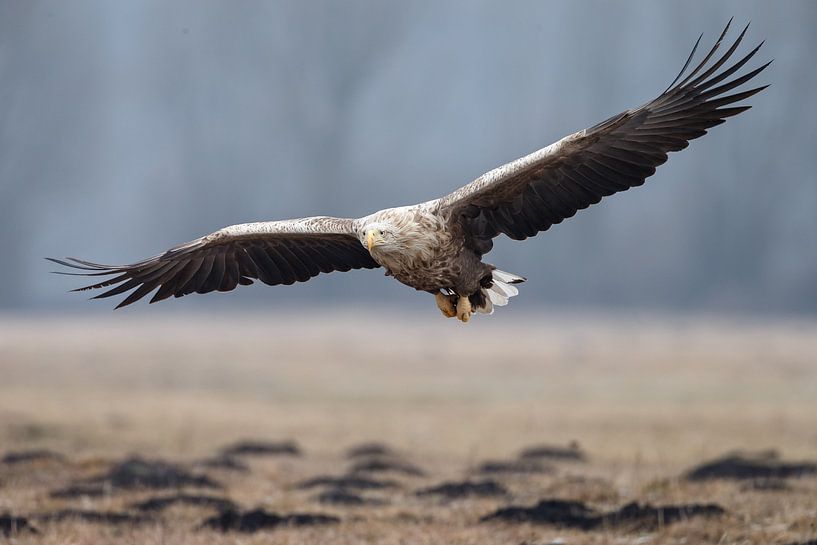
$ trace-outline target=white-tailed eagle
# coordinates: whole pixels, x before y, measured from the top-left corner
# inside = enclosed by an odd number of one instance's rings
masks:
[[[519,292],[513,284],[526,280],[481,261],[500,233],[519,241],[543,231],[608,196],[642,184],[667,158],[668,153],[686,148],[689,141],[705,134],[708,129],[751,107],[737,104],[767,87],[763,86],[732,92],[759,74],[769,63],[729,80],[756,54],[763,42],[737,61],[727,64],[745,35],[748,25],[721,57],[714,57],[729,29],[729,23],[704,59],[686,74],[701,40],[700,36],[681,71],[666,91],[650,102],[624,112],[487,173],[445,197],[420,204],[382,210],[358,219],[319,217],[233,225],[131,265],[109,266],[71,258],[51,261],[83,272],[69,273],[109,278],[74,291],[110,288],[94,298],[103,298],[129,293],[116,308],[128,305],[157,290],[149,302],[196,293],[228,291],[257,279],[268,285],[289,284],[306,281],[320,273],[382,267],[401,283],[434,295],[442,314],[467,322],[474,312],[490,313]]]

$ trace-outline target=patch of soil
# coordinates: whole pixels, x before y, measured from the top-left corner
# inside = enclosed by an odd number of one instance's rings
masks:
[[[695,517],[710,517],[721,516],[727,512],[717,504],[694,504],[668,505],[655,507],[648,504],[639,504],[634,501],[620,508],[619,510],[607,513],[602,516],[602,526],[623,526],[650,529]]]
[[[602,527],[623,527],[646,530],[653,529],[659,526],[698,516],[718,516],[725,513],[724,509],[714,504],[697,504],[671,505],[655,507],[648,504],[629,503],[617,510],[606,512],[599,512],[588,507],[583,502],[559,500],[543,500],[531,507],[512,506],[500,509],[482,518],[482,522],[499,520],[510,522],[527,522],[547,524],[565,528],[576,528],[584,530],[590,530]]]
[[[307,526],[339,523],[340,519],[336,517],[322,514],[298,513],[282,515],[265,511],[261,509],[243,512],[236,510],[225,511],[204,521],[201,527],[219,530],[223,532],[234,531],[250,533],[282,526]]]
[[[780,460],[778,454],[772,451],[757,453],[733,453],[695,467],[686,473],[685,478],[692,481],[719,479],[741,480],[746,479],[781,479],[791,477],[800,477],[805,475],[817,473],[817,464],[810,462],[785,462]]]
[[[586,455],[577,442],[571,442],[568,446],[546,445],[537,445],[526,448],[520,452],[519,458],[524,459],[545,459],[561,461],[571,461],[582,462],[586,461]]]
[[[525,522],[548,523],[564,527],[579,528],[587,530],[596,527],[599,523],[600,515],[581,502],[560,500],[543,500],[532,507],[511,506],[499,509],[492,513],[481,518],[481,522],[497,520],[512,522]]]
[[[34,462],[66,462],[65,456],[59,453],[45,449],[29,450],[7,452],[0,461],[1,464],[10,465]]]
[[[72,499],[86,497],[97,497],[105,495],[108,490],[102,484],[74,484],[62,489],[55,490],[50,492],[50,497],[57,499]]]
[[[295,456],[302,456],[302,451],[293,441],[282,441],[276,442],[247,440],[249,441],[240,441],[224,447],[221,451],[222,456],[238,456],[242,455],[263,456],[274,456],[278,455]]]
[[[137,457],[133,457],[114,465],[107,473],[89,478],[75,483],[66,488],[51,492],[51,497],[58,498],[72,498],[84,496],[99,496],[119,490],[130,490],[143,488],[152,489],[174,489],[186,486],[210,488],[222,488],[222,486],[205,475],[194,474],[175,464],[159,460],[147,460]]]
[[[425,476],[425,471],[416,466],[406,462],[394,459],[377,457],[369,459],[363,459],[355,463],[350,469],[350,473],[363,473],[388,472],[399,473],[405,475],[419,477]]]
[[[169,496],[154,497],[132,505],[132,507],[141,511],[161,511],[175,505],[188,505],[200,507],[213,508],[220,512],[237,509],[236,504],[230,499],[216,496],[183,494],[178,494]]]
[[[477,473],[488,474],[506,474],[510,473],[533,474],[540,474],[552,472],[552,468],[541,463],[537,460],[533,459],[517,459],[519,460],[502,461],[494,460],[483,462],[477,469]]]
[[[453,499],[471,497],[490,497],[505,496],[509,494],[505,487],[493,480],[484,480],[482,481],[446,482],[436,486],[419,490],[415,494],[419,496],[442,496],[446,498]]]
[[[147,460],[135,457],[117,464],[105,475],[94,479],[108,483],[115,489],[125,489],[148,488],[156,489],[179,488],[184,486],[214,488],[223,488],[220,484],[212,480],[207,475],[194,474],[175,464],[159,460]]]
[[[376,506],[385,505],[385,501],[380,499],[364,497],[344,489],[340,488],[334,488],[317,495],[315,499],[319,502],[325,504],[349,506]]]
[[[786,545],[817,545],[817,539],[813,539],[813,540],[804,541],[800,542],[793,542]]]
[[[118,525],[121,524],[139,524],[154,520],[142,515],[135,515],[127,513],[115,512],[105,512],[88,510],[70,509],[65,509],[57,511],[39,514],[34,517],[38,520],[45,522],[49,522],[69,520],[78,520],[89,523]]]
[[[764,492],[771,491],[789,491],[793,489],[785,479],[769,478],[767,479],[753,479],[746,482],[742,485],[741,489],[745,491],[760,491]]]
[[[246,473],[250,471],[250,467],[245,463],[239,459],[231,456],[224,455],[220,455],[204,459],[198,461],[195,465],[211,469],[225,470]]]
[[[346,454],[347,458],[375,457],[380,456],[396,456],[396,454],[387,444],[376,442],[370,442],[368,443],[363,443],[350,448]]]
[[[330,487],[359,490],[374,489],[396,488],[400,485],[395,481],[391,480],[377,480],[359,476],[350,475],[341,477],[327,476],[320,476],[303,481],[297,484],[295,488],[306,489],[325,486]]]
[[[0,536],[10,537],[22,532],[39,533],[36,529],[32,527],[26,517],[13,516],[8,513],[2,513],[0,516]]]

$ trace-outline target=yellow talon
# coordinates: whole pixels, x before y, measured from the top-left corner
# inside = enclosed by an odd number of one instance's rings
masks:
[[[445,317],[450,318],[456,316],[457,314],[454,301],[455,296],[451,295],[445,295],[439,292],[435,293],[435,299],[438,307]]]
[[[468,322],[473,311],[470,301],[468,296],[460,296],[457,302],[456,311],[456,315],[458,319],[464,323]]]

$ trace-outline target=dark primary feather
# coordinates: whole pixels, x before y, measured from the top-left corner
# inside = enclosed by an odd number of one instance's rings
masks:
[[[249,285],[256,278],[269,285],[291,284],[297,281],[306,281],[322,272],[341,271],[363,268],[375,268],[380,267],[355,237],[349,234],[317,232],[261,233],[227,237],[204,237],[169,250],[162,254],[131,265],[115,266],[103,265],[72,258],[60,259],[47,258],[52,262],[84,272],[62,273],[89,276],[112,276],[107,279],[72,291],[111,288],[92,298],[105,298],[130,292],[115,308],[126,306],[157,290],[149,302],[153,303],[173,296],[179,297],[192,293],[233,290],[238,285]]]
[[[480,255],[490,251],[493,238],[501,233],[518,240],[533,236],[607,196],[642,184],[667,158],[667,153],[684,149],[689,141],[705,134],[708,129],[751,107],[746,105],[730,106],[763,90],[766,85],[731,94],[727,93],[751,80],[771,63],[766,63],[744,75],[723,83],[741,68],[756,54],[763,42],[727,68],[721,69],[733,56],[748,29],[748,24],[727,51],[710,65],[729,28],[728,23],[714,46],[697,66],[686,74],[699,43],[700,37],[682,70],[665,92],[647,104],[612,117],[595,126],[567,137],[548,149],[540,150],[489,173],[438,201],[439,211],[450,216],[450,221],[461,228],[470,248]]]

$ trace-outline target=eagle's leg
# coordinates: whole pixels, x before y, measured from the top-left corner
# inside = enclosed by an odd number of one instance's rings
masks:
[[[444,316],[450,318],[457,315],[456,304],[456,295],[446,295],[441,292],[435,292],[435,299],[438,307]]]
[[[472,306],[470,300],[468,296],[462,296],[457,300],[456,311],[456,315],[458,319],[464,323],[468,322],[473,311]]]

